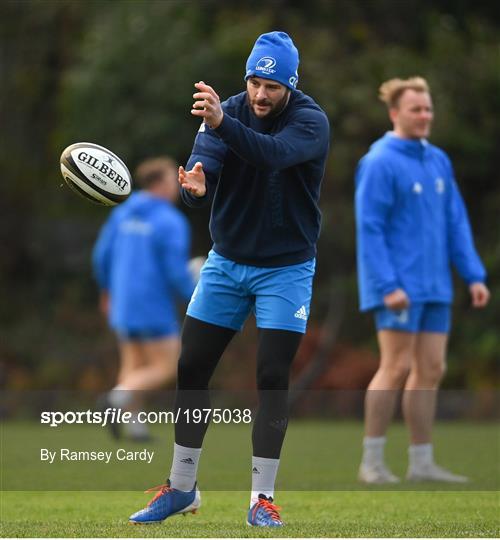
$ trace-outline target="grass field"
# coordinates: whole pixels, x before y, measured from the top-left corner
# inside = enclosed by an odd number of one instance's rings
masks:
[[[500,533],[498,488],[499,434],[496,424],[442,423],[436,427],[436,454],[441,463],[472,478],[472,482],[457,492],[455,486],[424,484],[415,486],[404,483],[397,487],[381,490],[362,488],[354,481],[360,456],[361,424],[352,422],[296,422],[291,424],[283,453],[276,498],[287,526],[278,532],[249,528],[244,523],[248,500],[250,447],[249,442],[249,426],[212,426],[208,433],[200,467],[200,484],[202,491],[202,507],[196,515],[176,516],[161,524],[146,526],[129,526],[126,517],[146,504],[151,496],[141,493],[144,489],[162,482],[170,467],[171,433],[159,426],[154,426],[158,440],[146,446],[158,454],[151,464],[95,463],[41,463],[39,457],[40,447],[117,448],[121,444],[110,441],[104,431],[86,426],[68,426],[59,431],[28,423],[3,423],[1,436],[2,490],[0,505],[0,534],[4,537],[320,537],[497,537]],[[406,434],[402,425],[395,424],[390,432],[387,459],[396,473],[403,476],[406,465]]]
[[[278,502],[283,506],[282,515],[287,525],[282,529],[273,531],[250,528],[244,524],[248,492],[202,492],[203,506],[196,515],[176,516],[159,525],[133,526],[126,524],[126,518],[148,500],[146,495],[129,492],[4,492],[2,499],[2,523],[0,533],[3,537],[252,537],[457,537],[499,537],[497,493],[487,492],[285,492],[279,495]]]

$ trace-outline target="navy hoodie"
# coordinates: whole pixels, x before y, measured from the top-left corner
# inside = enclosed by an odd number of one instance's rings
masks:
[[[212,202],[210,229],[214,250],[221,255],[238,263],[261,267],[283,266],[301,263],[314,257],[320,229],[321,215],[318,204],[329,144],[329,125],[326,115],[313,99],[299,91],[292,91],[287,105],[281,113],[273,118],[258,119],[248,105],[246,91],[234,96],[223,103],[224,117],[220,126],[214,130],[202,123],[186,168],[190,170],[196,162],[201,161],[206,176],[207,194],[199,199],[182,189],[182,199],[190,206],[201,206]]]

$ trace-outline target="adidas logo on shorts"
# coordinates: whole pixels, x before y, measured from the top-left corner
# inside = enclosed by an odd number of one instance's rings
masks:
[[[303,305],[295,312],[294,317],[297,318],[301,319],[306,321],[308,317],[307,318],[307,314],[306,309],[304,305]]]

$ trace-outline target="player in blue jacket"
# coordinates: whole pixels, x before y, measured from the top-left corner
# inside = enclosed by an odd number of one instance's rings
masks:
[[[101,309],[109,318],[109,323],[118,336],[120,352],[120,366],[117,385],[108,395],[109,405],[137,412],[140,403],[138,391],[156,390],[176,376],[176,364],[180,348],[179,329],[176,312],[176,299],[189,300],[194,288],[194,282],[188,270],[188,258],[190,247],[190,230],[186,218],[174,205],[179,196],[176,163],[168,157],[148,159],[138,166],[134,182],[143,189],[132,194],[127,201],[115,208],[101,230],[93,252],[94,272],[101,291]],[[130,437],[137,439],[147,438],[147,426],[136,421],[127,425]],[[113,433],[119,435],[116,424]]]
[[[178,369],[177,407],[182,410],[209,408],[208,383],[221,355],[236,332],[240,330],[251,311],[255,312],[259,334],[257,361],[257,381],[260,405],[253,425],[252,490],[247,522],[254,526],[281,526],[282,522],[273,500],[275,479],[288,420],[287,402],[289,371],[308,320],[320,222],[318,203],[329,143],[329,127],[326,115],[312,99],[296,89],[298,78],[298,52],[289,36],[282,32],[272,32],[258,37],[246,65],[246,90],[222,103],[213,88],[202,82],[197,83],[192,114],[203,120],[186,167],[178,169],[183,201],[192,206],[211,205],[210,229],[213,246],[189,305],[182,336],[182,348]],[[197,467],[207,423],[188,424],[182,415],[176,424],[174,454],[169,480],[149,506],[133,515],[130,520],[137,523],[160,521],[174,514],[196,509],[200,503],[196,485]]]
[[[489,292],[485,284],[486,272],[475,249],[466,210],[455,180],[451,163],[445,152],[428,142],[433,116],[432,102],[428,85],[424,79],[416,77],[407,80],[391,79],[380,87],[380,98],[386,103],[394,129],[375,142],[360,162],[356,174],[356,212],[358,272],[361,310],[374,312],[381,358],[380,366],[368,388],[365,404],[365,425],[364,451],[359,473],[360,480],[367,483],[395,483],[400,480],[386,467],[383,456],[386,431],[393,415],[398,393],[403,387],[403,412],[410,434],[408,480],[466,482],[466,478],[452,473],[435,464],[431,439],[438,387],[445,371],[446,346],[450,327],[450,305],[452,301],[452,279],[450,265],[454,266],[468,286],[474,307],[481,308],[489,302]]]

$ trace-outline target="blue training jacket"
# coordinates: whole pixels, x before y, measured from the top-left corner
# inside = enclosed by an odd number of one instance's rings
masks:
[[[190,170],[198,160],[202,162],[206,178],[207,194],[198,199],[182,189],[182,199],[190,206],[202,206],[213,201],[211,212],[210,229],[214,250],[221,255],[238,263],[262,267],[284,266],[303,262],[314,257],[320,229],[321,215],[318,204],[329,144],[329,124],[325,113],[312,99],[299,91],[292,91],[286,108],[276,118],[258,119],[248,105],[246,91],[234,96],[223,103],[224,117],[220,126],[214,130],[202,124],[196,138],[186,169]]]
[[[194,283],[186,265],[190,248],[190,234],[188,222],[184,215],[168,201],[154,196],[145,191],[132,193],[129,199],[114,209],[101,230],[93,252],[94,272],[100,288],[109,292],[111,297],[110,324],[116,330],[138,330],[163,328],[168,321],[176,320],[176,295],[187,301],[193,292]]]
[[[358,276],[361,310],[367,310],[384,305],[382,297],[398,288],[404,289],[412,302],[436,302],[451,303],[453,296],[450,262],[454,265],[466,283],[485,282],[486,272],[475,249],[466,209],[455,180],[452,165],[445,152],[424,140],[408,140],[388,133],[372,145],[369,152],[361,159],[357,169],[355,201],[356,212]]]

